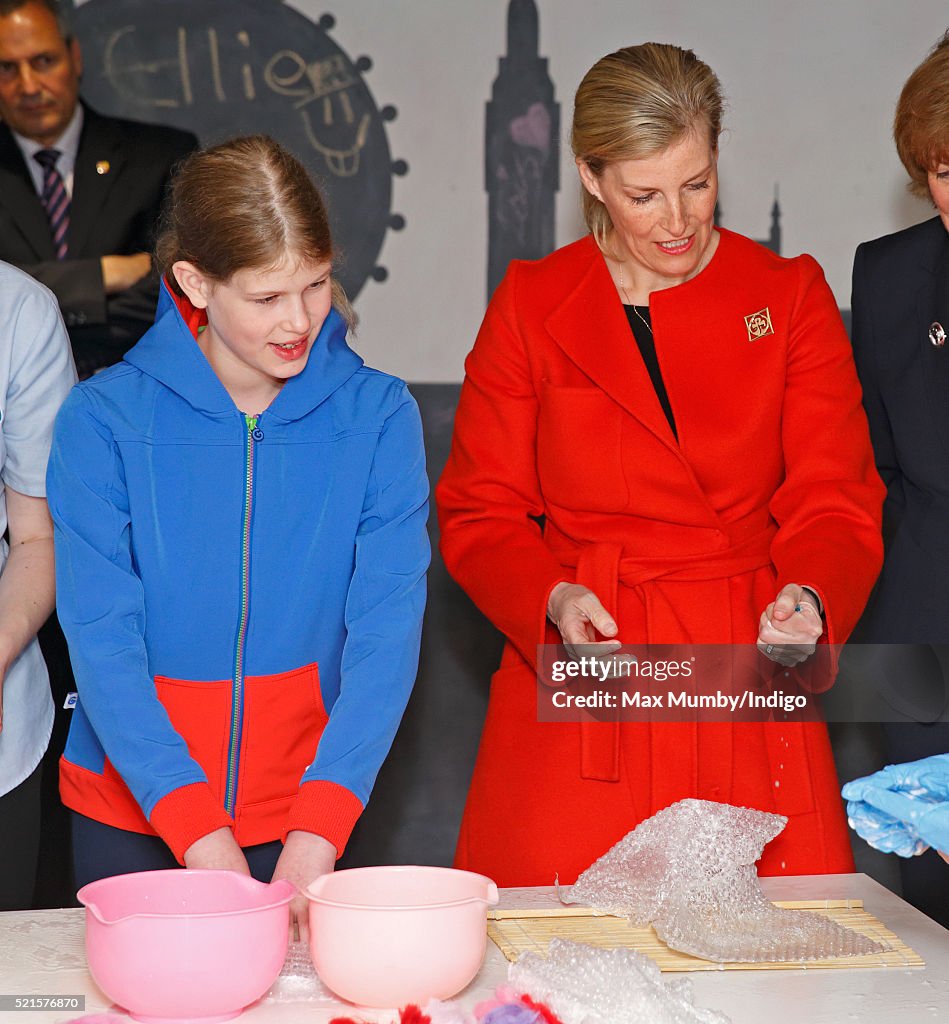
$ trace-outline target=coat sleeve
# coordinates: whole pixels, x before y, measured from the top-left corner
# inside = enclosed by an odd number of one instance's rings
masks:
[[[186,849],[199,838],[233,822],[214,797],[202,768],[194,761],[159,700],[149,667],[145,643],[145,606],[142,582],[134,570],[130,545],[130,511],[121,456],[110,430],[96,413],[93,401],[82,386],[73,390],[57,417],[47,478],[48,500],[55,527],[57,608],[69,649],[82,707],[107,757],[121,776],[151,824],[181,863]]]
[[[342,653],[339,696],[332,707],[313,762],[304,773],[300,792],[292,807],[287,828],[320,834],[334,844],[341,854],[371,792],[377,774],[392,744],[416,678],[430,549],[426,528],[429,490],[421,425],[417,405],[402,383],[398,401],[380,433],[356,538],[355,565],[345,607],[346,638]]]
[[[107,303],[100,257],[21,263],[15,265],[43,284],[54,293],[63,315],[69,323],[80,323],[92,326],[104,325],[107,321]]]
[[[466,374],[455,419],[451,452],[436,491],[443,558],[448,569],[482,612],[505,634],[529,663],[536,664],[538,643],[544,643],[547,599],[554,584],[570,578],[544,543],[538,519],[545,512],[536,465],[538,400],[517,315],[518,264],[513,264],[492,299],[474,347],[466,361]]]
[[[852,321],[851,338],[856,366],[863,392],[863,403],[867,415],[877,468],[887,488],[887,496],[884,505],[884,537],[889,538],[894,534],[905,504],[903,475],[897,457],[892,427],[881,395],[879,371],[876,358],[876,343],[871,306],[873,283],[868,277],[866,246],[862,245],[857,248],[854,263],[852,285]]]
[[[882,565],[881,517],[884,488],[875,469],[866,418],[850,346],[834,298],[816,262],[809,257],[799,257],[800,278],[792,315],[792,334],[789,344],[782,425],[786,477],[772,498],[770,509],[779,527],[772,545],[772,559],[777,571],[778,587],[797,582],[815,589],[824,604],[829,644],[842,644],[858,620]]]
[[[176,166],[199,146],[197,137],[189,132],[177,131],[170,133],[164,128],[159,140],[153,141],[147,152],[141,159],[148,160],[154,152],[152,167],[160,167],[160,178],[148,193],[143,193],[135,213],[135,223],[129,225],[128,241],[122,254],[130,255],[139,252],[153,252],[161,220],[162,211]],[[106,297],[106,316],[112,339],[130,348],[153,321],[160,288],[160,274],[153,258],[152,270],[129,288]]]

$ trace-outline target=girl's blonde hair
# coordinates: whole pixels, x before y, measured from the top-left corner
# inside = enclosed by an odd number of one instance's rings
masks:
[[[278,266],[289,256],[315,263],[332,260],[334,253],[326,208],[320,193],[302,163],[270,137],[257,135],[238,138],[189,155],[177,168],[171,183],[156,248],[157,265],[174,292],[183,294],[170,269],[175,262],[188,260],[210,279],[225,282],[242,269],[268,270]],[[351,327],[355,325],[355,314],[340,284],[332,279],[333,303]]]

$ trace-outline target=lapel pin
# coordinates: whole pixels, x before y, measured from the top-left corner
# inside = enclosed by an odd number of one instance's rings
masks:
[[[109,173],[111,165],[109,161],[105,160],[101,160],[96,162],[95,168],[98,175],[105,175]]]
[[[938,348],[944,347],[947,335],[942,325],[938,322],[933,322],[930,326],[928,334],[929,339],[932,345]]]
[[[748,333],[748,339],[750,343],[763,337],[774,333],[770,315],[769,307],[764,307],[766,308],[744,317]]]

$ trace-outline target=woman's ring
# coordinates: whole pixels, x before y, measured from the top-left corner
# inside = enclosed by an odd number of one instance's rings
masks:
[[[768,644],[765,650],[765,654],[770,656],[772,654],[774,647],[774,645]]]

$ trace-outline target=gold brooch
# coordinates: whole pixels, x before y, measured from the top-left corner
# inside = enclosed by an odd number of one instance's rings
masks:
[[[101,160],[96,162],[96,173],[99,175],[105,175],[109,173],[110,169],[110,162],[106,160]]]
[[[744,317],[748,333],[748,339],[751,343],[763,337],[774,333],[770,316],[769,308],[765,307],[764,309]]]

